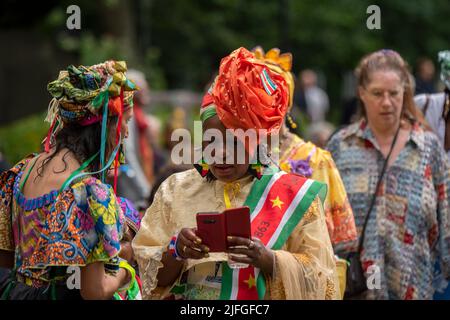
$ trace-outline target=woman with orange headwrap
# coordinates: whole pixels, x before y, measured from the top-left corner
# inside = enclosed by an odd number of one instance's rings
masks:
[[[328,230],[333,245],[335,249],[346,247],[357,236],[353,213],[346,192],[343,182],[330,153],[327,151],[318,147],[311,142],[307,142],[295,134],[289,131],[285,124],[280,131],[280,152],[279,156],[280,164],[280,168],[285,171],[299,174],[312,179],[325,183],[328,187],[328,192],[324,204],[324,208]],[[256,47],[254,50],[255,56],[262,61],[273,71],[283,76],[288,84],[290,97],[289,102],[289,109],[292,108],[293,102],[294,82],[294,78],[291,72],[292,62],[292,55],[289,53],[280,54],[280,49],[274,48],[265,53],[261,47]],[[346,263],[343,259],[338,259],[337,264],[342,294],[345,289],[345,281]],[[287,121],[291,127],[297,127],[288,113]]]
[[[142,220],[141,227],[132,245],[139,264],[143,286],[143,297],[149,299],[183,298],[191,299],[338,299],[339,288],[331,243],[326,228],[325,217],[322,204],[326,193],[326,185],[294,174],[290,174],[268,166],[265,171],[259,161],[251,165],[251,159],[259,156],[258,152],[262,147],[263,134],[258,130],[256,145],[252,145],[234,130],[234,136],[225,143],[214,141],[217,147],[211,155],[214,159],[208,159],[195,166],[201,176],[194,169],[172,175],[161,186],[157,192],[153,203]],[[264,129],[271,139],[278,134],[288,107],[288,87],[284,78],[256,59],[254,54],[243,48],[239,48],[221,61],[219,74],[203,100],[201,114],[204,136],[211,129],[219,133],[218,140],[228,134],[227,129],[240,129],[244,131]],[[196,213],[217,211],[244,206],[251,208],[251,239],[234,236],[229,237],[226,252],[211,252],[195,230]],[[239,148],[245,151],[245,161],[239,162],[235,155]],[[214,144],[203,140],[203,155],[207,158],[207,149]],[[236,268],[236,262],[244,265]]]
[[[331,240],[334,245],[342,244],[356,239],[356,229],[353,215],[343,183],[339,173],[329,152],[317,147],[313,143],[304,141],[303,139],[290,132],[284,124],[281,129],[280,140],[280,165],[281,169],[287,172],[297,173],[309,178],[325,183],[328,187],[328,193],[324,203],[324,207],[327,225]],[[284,77],[289,86],[289,110],[292,106],[293,101],[294,79],[290,71],[292,66],[292,55],[289,53],[284,53],[280,55],[280,50],[275,48],[270,50],[265,54],[261,47],[254,48],[256,57],[262,61],[273,71],[278,73]],[[288,114],[287,119],[290,124],[296,126]]]

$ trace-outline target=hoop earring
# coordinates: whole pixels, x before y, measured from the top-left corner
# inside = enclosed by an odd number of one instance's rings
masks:
[[[263,166],[260,162],[258,158],[256,164],[252,164],[250,165],[248,170],[250,174],[259,180],[261,179],[263,170]]]
[[[260,156],[259,155],[261,151],[261,148],[264,148],[260,145],[258,145],[255,156],[256,156],[256,163],[252,164],[250,164],[248,171],[250,174],[259,180],[261,179],[263,172],[263,167],[264,167],[260,160]]]

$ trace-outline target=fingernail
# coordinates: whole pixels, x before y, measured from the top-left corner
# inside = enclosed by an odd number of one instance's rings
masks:
[[[205,258],[209,258],[210,256],[207,252],[204,256]]]
[[[196,238],[195,242],[196,244],[200,244],[202,242],[200,238]]]
[[[204,251],[209,252],[210,251],[209,247],[206,247],[205,245]]]
[[[233,239],[233,237],[231,236],[229,236],[227,237],[228,241],[232,241]]]

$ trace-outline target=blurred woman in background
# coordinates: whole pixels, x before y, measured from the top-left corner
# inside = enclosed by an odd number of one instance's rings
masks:
[[[357,297],[369,299],[432,299],[434,291],[433,273],[436,260],[440,263],[442,272],[448,278],[450,273],[450,170],[444,151],[437,138],[428,128],[423,116],[414,104],[410,73],[406,63],[399,54],[391,50],[380,50],[364,57],[357,68],[358,94],[363,106],[363,115],[360,121],[341,130],[331,138],[328,147],[342,176],[355,217],[360,244],[356,241],[342,253],[360,252],[360,263],[366,276],[375,279],[370,288]]]

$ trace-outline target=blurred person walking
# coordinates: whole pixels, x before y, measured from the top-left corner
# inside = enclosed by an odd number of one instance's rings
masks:
[[[416,104],[423,112],[428,122],[438,137],[447,154],[448,159],[450,162],[450,50],[438,52],[438,60],[440,64],[441,70],[440,76],[441,80],[444,84],[444,92],[432,94],[425,94],[417,95],[414,99]],[[450,300],[450,287],[449,283],[441,272],[439,264],[436,264],[435,280],[434,280],[436,291],[434,298],[441,300]]]
[[[428,58],[419,58],[416,65],[415,86],[415,95],[424,94],[432,94],[436,92],[435,81],[435,68],[434,64],[432,60]]]
[[[415,96],[414,100],[416,104],[423,112],[428,122],[438,137],[447,154],[449,160],[450,162],[450,50],[438,52],[438,58],[441,68],[440,77],[445,87],[443,92],[432,94],[423,94]]]
[[[411,77],[406,63],[399,54],[391,50],[380,50],[364,57],[360,62],[356,72],[358,80],[358,95],[362,102],[363,116],[358,122],[341,130],[332,137],[328,145],[344,182],[355,217],[358,233],[358,241],[339,254],[356,257],[353,267],[356,275],[358,264],[363,274],[362,284],[369,290],[365,290],[359,284],[354,286],[353,298],[378,299],[432,299],[434,294],[433,277],[435,263],[439,263],[446,279],[450,275],[450,171],[446,156],[437,138],[428,127],[421,113],[414,104]]]
[[[295,102],[306,114],[311,122],[312,123],[320,122],[325,121],[327,113],[329,109],[329,99],[327,93],[321,88],[317,84],[317,75],[315,71],[307,69],[300,73],[299,78],[299,89],[295,98]]]
[[[129,123],[129,136],[124,142],[126,158],[126,165],[121,166],[121,173],[118,186],[118,195],[126,198],[131,201],[139,210],[148,207],[148,199],[157,173],[162,165],[161,160],[163,156],[158,147],[158,142],[154,132],[155,128],[155,119],[145,113],[144,108],[150,103],[150,90],[144,74],[138,70],[130,69],[127,73],[128,78],[135,83],[139,89],[134,96],[134,116]]]

